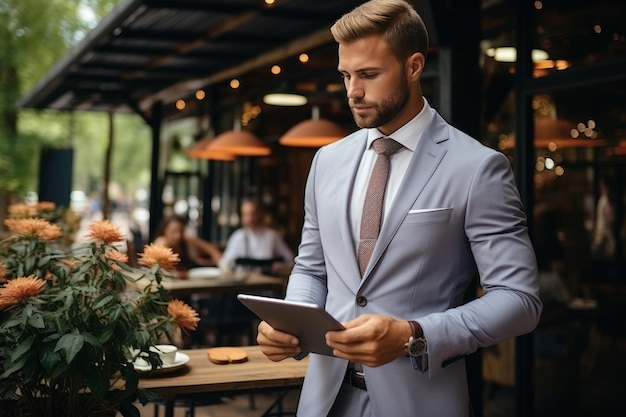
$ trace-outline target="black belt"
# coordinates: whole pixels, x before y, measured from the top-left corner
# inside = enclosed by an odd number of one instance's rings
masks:
[[[360,365],[361,364],[356,364],[350,363],[346,371],[344,378],[344,382],[356,388],[363,390],[367,390],[364,374]]]

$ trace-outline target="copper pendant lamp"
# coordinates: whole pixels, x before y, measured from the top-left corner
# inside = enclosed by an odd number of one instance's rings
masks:
[[[312,110],[312,118],[301,122],[291,128],[279,138],[279,143],[284,146],[305,147],[320,147],[336,141],[346,136],[347,132],[342,127],[331,121],[319,118],[319,109],[315,105]]]
[[[225,161],[232,161],[236,158],[234,154],[218,150],[211,150],[207,148],[215,139],[212,137],[206,137],[197,142],[186,151],[187,156],[191,158],[200,159],[216,160]]]
[[[232,130],[221,133],[211,141],[206,148],[208,150],[214,152],[220,152],[237,156],[267,156],[271,154],[271,149],[252,133],[240,130]]]

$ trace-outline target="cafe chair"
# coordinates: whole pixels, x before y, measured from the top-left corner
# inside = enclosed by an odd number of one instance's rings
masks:
[[[256,338],[255,329],[255,316],[237,300],[235,295],[229,294],[216,295],[201,297],[192,297],[192,307],[198,311],[200,316],[200,321],[197,329],[194,333],[195,345],[202,346],[223,346],[229,344],[233,345],[248,344],[253,344]]]

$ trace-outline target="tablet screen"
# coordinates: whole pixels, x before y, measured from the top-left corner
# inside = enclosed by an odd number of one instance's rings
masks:
[[[325,342],[325,333],[330,330],[341,330],[345,328],[323,308],[313,304],[288,301],[276,298],[239,294],[237,298],[247,307],[260,318],[270,324],[273,328],[293,335],[299,338],[301,349],[305,352],[312,352],[332,356],[332,349]]]

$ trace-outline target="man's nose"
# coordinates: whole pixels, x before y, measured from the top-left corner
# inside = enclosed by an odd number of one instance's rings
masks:
[[[364,90],[362,86],[358,81],[354,80],[350,80],[346,85],[346,89],[347,97],[351,99],[356,98],[363,98],[364,96]]]

